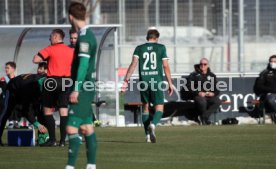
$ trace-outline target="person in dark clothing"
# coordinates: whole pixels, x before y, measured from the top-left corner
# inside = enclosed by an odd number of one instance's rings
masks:
[[[5,92],[6,88],[7,85],[5,81],[0,81],[0,111],[3,109],[4,105]]]
[[[1,97],[1,101],[0,101],[2,105],[1,109],[2,109],[4,102],[5,96],[5,92],[8,84],[10,80],[16,76],[16,63],[12,61],[8,61],[10,62],[5,63],[5,71],[6,75],[0,78],[0,84],[2,92]],[[18,123],[20,120],[20,114],[15,111],[15,112],[11,113],[13,114],[9,117],[9,122],[8,127],[11,128],[15,127],[16,125],[18,128]]]
[[[71,48],[75,48],[77,42],[78,34],[76,30],[72,29],[71,28],[69,32],[70,38],[70,44],[68,46]]]
[[[263,101],[264,101],[264,105],[267,111],[273,114],[275,114],[276,112],[276,101],[275,103],[276,97],[276,55],[272,55],[269,59],[269,62],[266,69],[261,72],[255,82],[254,89],[254,93],[255,91],[256,95],[260,96],[262,102]]]
[[[30,111],[30,107],[34,107],[32,108],[35,109],[35,107],[39,108],[40,102],[39,102],[41,94],[41,88],[38,82],[42,80],[41,79],[45,78],[46,74],[40,73],[38,74],[23,74],[11,79],[7,86],[6,94],[5,99],[6,106],[4,106],[0,115],[0,138],[1,138],[8,118],[9,118],[16,107],[20,107],[22,115],[26,117],[28,121],[32,124],[42,133],[46,133],[47,129],[41,124],[40,120],[36,120],[34,112]],[[0,140],[0,145],[3,145],[1,139]],[[38,69],[43,65],[40,64]]]
[[[5,89],[9,81],[17,75],[15,74],[16,68],[16,63],[11,61],[10,61],[6,63],[5,64],[5,71],[6,75],[0,78],[1,86],[2,91],[5,91]]]
[[[217,80],[215,74],[210,71],[208,59],[204,58],[202,58],[199,64],[195,65],[195,71],[190,74],[188,78],[187,85],[188,91],[195,103],[195,106],[197,110],[197,112],[200,118],[200,122],[204,125],[208,125],[212,122],[209,121],[209,116],[216,111],[219,107],[221,103],[220,99],[218,97],[219,91],[216,87]]]

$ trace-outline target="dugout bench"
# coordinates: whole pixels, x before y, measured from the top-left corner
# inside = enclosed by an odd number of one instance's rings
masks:
[[[195,105],[193,100],[187,100],[183,101],[173,101],[164,103],[164,110],[162,118],[178,116],[182,116],[184,115],[188,120],[192,120],[195,121],[198,119],[198,115],[196,112]],[[134,123],[137,123],[137,125],[142,125],[142,120],[143,104],[140,102],[128,102],[130,103],[125,103],[124,106],[125,110],[130,110],[134,115],[134,120],[133,118]],[[219,111],[220,113],[220,109],[218,109],[213,115],[213,121],[214,125],[217,121],[217,117],[216,116]],[[232,103],[227,101],[223,101],[222,100],[221,105],[225,105],[230,104]],[[154,109],[152,106],[150,109],[150,114],[153,114],[154,110]]]
[[[185,101],[181,102],[171,101],[173,102],[168,102],[164,103],[164,110],[162,118],[176,116],[184,115],[191,118],[191,114],[193,114],[194,110],[194,104],[191,102]],[[133,112],[134,116],[134,117],[133,121],[139,125],[142,125],[142,121],[141,118],[143,110],[143,104],[140,102],[130,102],[124,104],[124,109]],[[150,107],[150,114],[152,115],[154,111],[154,107]]]
[[[256,106],[261,113],[257,114],[259,115],[258,117],[259,121],[258,119],[258,124],[264,124],[266,123],[265,120],[266,122],[265,118],[266,114],[270,114],[270,119],[271,117],[272,123],[274,123],[275,125],[276,121],[276,114],[266,110],[264,103],[264,102],[259,99],[255,99],[257,100],[253,100],[246,103],[250,103],[255,106]],[[261,118],[263,118],[262,122],[261,123]]]

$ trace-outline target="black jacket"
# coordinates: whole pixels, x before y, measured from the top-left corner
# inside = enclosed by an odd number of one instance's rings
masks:
[[[7,82],[0,81],[0,99],[3,99],[4,97],[4,93],[6,89],[7,84],[5,83]]]
[[[30,102],[37,101],[41,94],[40,87],[38,81],[41,78],[45,77],[47,75],[43,74],[44,75],[38,74],[21,74],[10,80],[9,84],[8,82],[7,90],[9,90],[10,94],[12,94],[15,96],[18,103],[26,102]]]
[[[197,96],[199,92],[214,92],[216,97],[219,93],[219,91],[216,86],[217,82],[217,79],[215,74],[211,72],[210,68],[208,68],[207,74],[203,74],[200,69],[199,66],[199,64],[195,64],[197,65],[194,65],[195,71],[190,74],[187,79],[187,83],[188,93],[191,97],[193,97]]]
[[[5,96],[5,92],[8,84],[6,81],[5,76],[4,76],[0,78],[0,101],[2,99],[3,100]]]
[[[260,73],[258,78],[256,80],[254,86],[254,92],[257,94],[255,95],[260,95],[270,93],[276,93],[276,70],[271,68],[269,64],[268,64],[267,68]]]
[[[45,74],[41,75],[42,74],[22,74],[10,80],[7,87],[10,96],[8,101],[14,103],[8,105],[13,107],[10,109],[14,109],[16,105],[21,105],[21,111],[23,111],[24,112],[22,114],[26,117],[29,122],[33,124],[36,120],[34,114],[38,112],[32,112],[34,111],[38,111],[40,104],[41,99],[40,98],[41,94],[40,87],[38,81],[40,79],[46,76]],[[30,111],[31,105],[33,109],[33,111]]]

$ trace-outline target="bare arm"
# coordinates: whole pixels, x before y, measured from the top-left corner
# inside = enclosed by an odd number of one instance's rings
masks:
[[[137,57],[133,57],[131,64],[130,64],[128,69],[127,72],[126,77],[125,75],[125,80],[127,80],[128,81],[135,70],[136,66],[137,66],[138,62],[139,59]]]
[[[138,63],[139,58],[138,60],[138,58],[133,56],[132,62],[131,63],[128,68],[127,73],[125,77],[123,85],[121,89],[122,92],[125,92],[128,85],[128,82],[131,76],[135,70],[136,67]]]
[[[43,60],[39,55],[35,55],[33,58],[33,63],[37,64],[43,61]]]
[[[173,86],[171,78],[171,74],[169,64],[167,59],[163,60],[163,65],[164,71],[167,81],[169,85],[169,95],[171,96],[173,92]]]

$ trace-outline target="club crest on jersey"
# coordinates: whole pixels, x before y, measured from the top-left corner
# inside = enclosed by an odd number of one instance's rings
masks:
[[[74,111],[71,109],[69,112],[69,114],[74,114]]]
[[[151,46],[147,47],[147,50],[153,50],[153,48],[154,47]]]
[[[87,53],[89,49],[89,44],[84,42],[81,42],[80,45],[80,52],[84,52]]]

